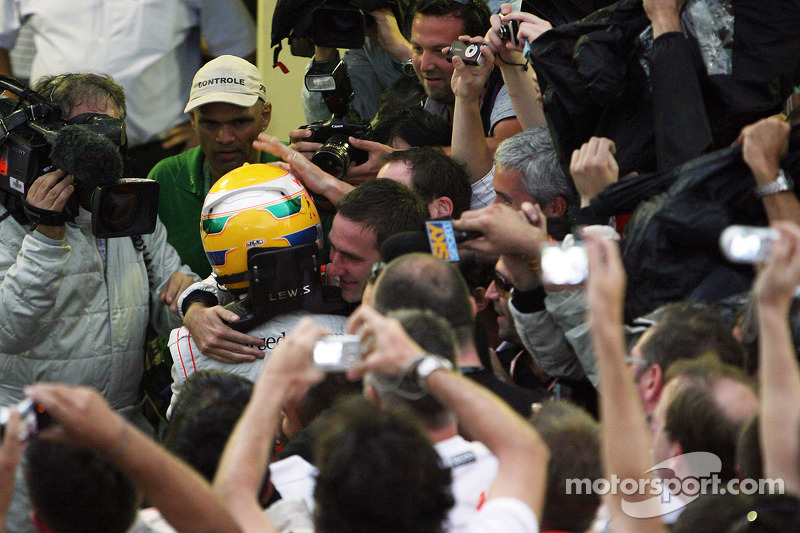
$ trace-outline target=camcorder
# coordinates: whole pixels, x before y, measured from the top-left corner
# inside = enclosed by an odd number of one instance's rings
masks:
[[[392,11],[400,27],[404,27],[403,21],[410,4],[408,0],[278,0],[273,14],[272,37],[272,46],[276,46],[282,39],[288,37],[292,55],[304,57],[313,57],[315,52],[314,46],[345,49],[356,49],[364,46],[366,34],[371,33],[375,23],[369,12],[381,9],[387,9]]]
[[[43,174],[60,168],[75,178],[75,191],[62,212],[64,221],[74,220],[81,206],[92,213],[92,231],[95,236],[103,238],[119,237],[150,233],[155,230],[158,202],[158,183],[151,180],[130,178],[122,179],[122,157],[120,153],[127,146],[124,121],[100,114],[85,113],[66,121],[62,119],[62,111],[58,104],[32,91],[18,80],[0,75],[0,92],[6,90],[18,95],[18,100],[0,96],[0,200],[12,216],[21,224],[32,222],[30,212],[26,213],[25,197],[32,183]]]
[[[360,139],[369,139],[372,132],[371,125],[348,107],[354,96],[346,64],[342,61],[316,61],[305,75],[305,86],[311,92],[320,92],[332,116],[328,121],[320,121],[299,127],[313,132],[305,141],[323,143],[322,147],[312,156],[311,161],[326,172],[340,179],[345,175],[351,163],[362,164],[368,160],[368,152],[353,147],[349,142],[350,136]]]

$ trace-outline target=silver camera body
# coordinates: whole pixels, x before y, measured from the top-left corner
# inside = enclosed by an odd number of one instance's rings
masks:
[[[359,335],[329,335],[316,342],[313,351],[313,359],[315,367],[325,372],[341,372],[345,371],[359,362],[362,356],[361,345],[361,339]]]
[[[726,228],[720,236],[720,248],[727,259],[732,262],[745,264],[762,263],[767,259],[773,245],[780,237],[780,233],[773,228],[737,225],[733,225]]]

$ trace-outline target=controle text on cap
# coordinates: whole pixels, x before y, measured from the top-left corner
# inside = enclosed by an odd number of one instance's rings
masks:
[[[230,55],[224,55],[210,61],[200,68],[194,77],[191,88],[189,100],[183,112],[188,112],[204,104],[221,102],[246,107],[254,105],[259,98],[266,102],[266,89],[259,70],[256,66],[244,59]]]

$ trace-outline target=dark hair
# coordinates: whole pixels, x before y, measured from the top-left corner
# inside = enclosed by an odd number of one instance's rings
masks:
[[[590,414],[581,408],[566,401],[545,402],[539,411],[531,417],[532,423],[552,452],[548,466],[547,488],[544,507],[541,520],[541,529],[577,532],[582,532],[589,529],[601,502],[600,496],[593,491],[585,491],[575,494],[567,494],[567,480],[572,479],[595,481],[602,478],[602,469],[600,455],[600,435],[599,424]]]
[[[414,418],[408,411],[381,410],[362,397],[353,397],[322,416],[322,431],[315,447],[316,464],[319,469],[314,494],[316,504],[314,515],[315,529],[321,533],[363,533],[372,532],[413,533],[438,533],[442,531],[444,521],[453,502],[450,470],[440,466],[440,458],[421,428],[410,420]]]
[[[755,413],[744,425],[740,431],[737,442],[736,465],[738,466],[741,479],[762,479],[764,476],[761,449],[759,437],[759,415]]]
[[[486,0],[468,0],[464,3],[448,0],[422,0],[413,7],[413,14],[412,18],[418,15],[437,17],[453,16],[463,20],[463,34],[471,36],[485,36],[491,25],[490,21],[491,13]]]
[[[667,303],[655,315],[656,323],[651,333],[641,346],[642,355],[648,362],[658,364],[665,373],[674,362],[683,359],[694,359],[710,352],[716,354],[722,361],[741,368],[744,360],[744,350],[740,343],[733,337],[731,330],[717,309],[707,304],[690,301]]]
[[[185,461],[208,480],[213,480],[226,442],[252,395],[253,383],[242,376],[216,370],[202,370],[189,376],[176,399],[164,440],[165,447]]]
[[[396,377],[373,373],[369,373],[366,382],[374,386],[381,399],[381,404],[395,405],[399,403],[407,405],[420,419],[426,428],[437,429],[452,421],[451,413],[430,393],[420,391],[415,376],[406,376],[399,383]],[[411,338],[417,342],[425,351],[438,355],[448,360],[457,368],[457,348],[455,336],[447,320],[429,310],[411,309],[401,309],[389,312],[387,316],[398,320]]]
[[[679,516],[672,529],[672,533],[727,533],[731,525],[752,509],[753,502],[751,498],[738,494],[727,493],[723,494],[702,494],[686,506]]]
[[[462,213],[470,208],[472,193],[468,175],[464,166],[458,163],[448,156],[442,150],[432,147],[418,147],[405,150],[397,150],[385,155],[382,159],[383,163],[402,162],[411,167],[411,187],[428,205],[439,197],[448,196],[453,202],[452,218],[459,218]]]
[[[376,247],[390,236],[407,231],[421,231],[429,213],[423,200],[408,186],[392,180],[377,179],[363,183],[342,197],[336,206],[337,214],[375,231],[376,235]]]
[[[455,333],[460,346],[472,345],[474,341],[474,331],[475,321],[470,300],[470,293],[466,283],[457,268],[428,254],[418,253],[411,253],[396,258],[387,265],[377,282],[374,293],[374,307],[383,314],[396,309],[428,309],[448,320]]]
[[[33,87],[35,91],[59,104],[65,117],[71,113],[72,109],[86,102],[90,102],[93,107],[101,107],[110,100],[117,108],[123,121],[126,117],[126,104],[123,88],[108,75],[84,73],[68,73],[59,75],[40,77]]]
[[[427,112],[419,105],[397,105],[394,101],[389,105],[380,108],[372,132],[372,140],[384,144],[391,145],[397,138],[405,141],[411,146],[417,147],[434,146],[450,146],[452,136],[452,125],[440,117]]]
[[[338,399],[347,395],[360,393],[362,389],[361,381],[355,381],[348,380],[343,373],[327,373],[323,381],[310,388],[304,397],[299,401],[295,407],[301,427],[306,427],[323,412],[333,406]]]
[[[124,533],[130,528],[136,516],[138,505],[137,493],[131,481],[107,459],[91,451],[62,443],[38,439],[33,439],[25,451],[26,456],[24,475],[32,506],[39,518],[51,529],[59,533]]]
[[[721,461],[720,479],[726,481],[736,477],[735,472],[737,440],[741,428],[747,419],[730,412],[735,406],[721,405],[715,397],[716,388],[724,381],[735,382],[751,390],[752,389],[742,370],[724,363],[713,355],[707,355],[696,359],[678,361],[671,366],[665,377],[665,383],[675,379],[680,379],[675,394],[668,406],[665,415],[664,428],[671,441],[680,443],[684,454],[701,451],[716,454]]]

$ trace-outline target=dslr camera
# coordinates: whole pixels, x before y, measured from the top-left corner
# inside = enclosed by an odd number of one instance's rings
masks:
[[[311,161],[326,172],[340,179],[345,175],[351,163],[362,164],[368,160],[368,152],[352,147],[349,142],[350,136],[360,139],[369,139],[372,131],[370,123],[364,120],[354,111],[348,108],[354,96],[346,64],[342,61],[316,61],[305,75],[305,86],[311,92],[320,92],[329,110],[333,116],[328,120],[301,126],[301,129],[309,129],[313,134],[306,141],[324,144],[312,157]]]
[[[105,238],[127,236],[154,232],[158,202],[158,184],[150,180],[140,179],[121,179],[122,163],[120,152],[126,145],[125,125],[123,121],[104,115],[91,113],[81,114],[67,121],[63,120],[60,106],[12,78],[0,75],[0,92],[7,90],[17,95],[19,100],[0,96],[0,201],[17,221],[23,224],[28,222],[24,200],[30,185],[42,175],[59,167],[75,176],[75,190],[62,213],[65,220],[73,220],[81,206],[92,213],[92,230],[95,236]]]

